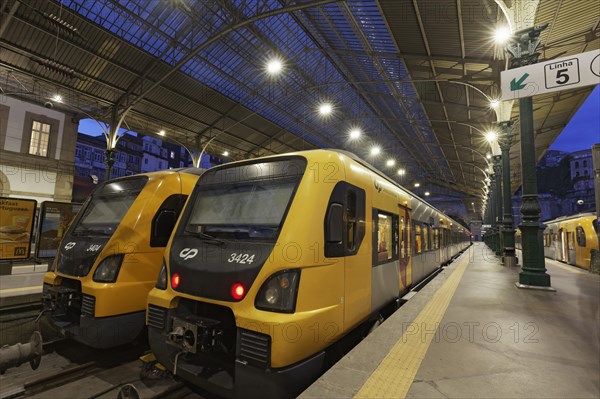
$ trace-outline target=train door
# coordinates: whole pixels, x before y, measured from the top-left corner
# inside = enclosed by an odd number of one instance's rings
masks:
[[[561,228],[558,232],[559,237],[558,244],[559,247],[557,253],[558,260],[561,261],[566,262],[567,260],[567,239],[565,230]]]
[[[573,232],[567,232],[567,246],[568,250],[567,254],[567,258],[566,262],[569,264],[575,264],[575,233]]]
[[[410,259],[410,250],[411,246],[409,225],[410,227],[410,213],[407,207],[400,207],[399,214],[398,228],[399,230],[398,236],[399,240],[399,263],[400,291],[403,291],[411,285],[412,279]]]

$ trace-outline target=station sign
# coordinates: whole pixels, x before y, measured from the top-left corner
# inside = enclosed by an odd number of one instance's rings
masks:
[[[16,198],[0,197],[0,260],[7,260],[26,259],[30,257],[32,235],[34,218],[37,202],[33,200]]]
[[[502,101],[511,100],[562,90],[600,84],[600,49],[548,61],[541,62],[501,72],[501,79]]]

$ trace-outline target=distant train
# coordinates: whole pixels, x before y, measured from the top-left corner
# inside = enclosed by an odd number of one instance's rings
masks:
[[[370,326],[378,320],[382,311],[393,304],[410,288],[469,246],[469,232],[460,225],[401,187],[353,155],[342,151],[314,150],[232,163],[210,169],[199,179],[165,252],[165,259],[155,288],[149,293],[147,319],[150,345],[158,361],[178,376],[221,396],[230,397],[288,397],[297,395],[323,371],[329,347],[360,326]]]
[[[43,288],[43,300],[45,312],[52,324],[66,336],[93,347],[106,348],[123,344],[134,340],[144,328],[147,294],[154,285],[160,269],[165,247],[182,209],[200,174],[200,169],[189,168],[141,174],[108,181],[99,186],[84,205],[62,239],[52,269],[45,276]]]
[[[599,236],[600,232],[598,218],[596,212],[588,212],[560,218],[545,222],[546,227],[543,234],[544,248],[544,253],[546,257],[564,262],[588,270],[591,268],[592,253],[599,250]],[[517,248],[521,250],[521,234],[518,229],[516,236]]]

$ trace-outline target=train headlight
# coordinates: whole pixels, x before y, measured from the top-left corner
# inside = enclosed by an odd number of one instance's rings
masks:
[[[167,274],[166,263],[164,259],[158,276],[158,278],[155,287],[162,290],[166,290],[167,286]]]
[[[117,255],[112,255],[105,258],[99,265],[96,269],[93,276],[93,281],[98,282],[115,282],[117,278],[124,256],[122,253]]]
[[[289,313],[293,313],[295,309],[300,273],[299,269],[287,270],[272,275],[261,287],[256,298],[255,305],[258,309],[276,312]]]

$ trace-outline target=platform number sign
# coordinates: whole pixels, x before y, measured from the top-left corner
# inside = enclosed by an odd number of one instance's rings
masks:
[[[545,83],[547,89],[558,87],[562,87],[579,83],[580,82],[579,65],[579,61],[576,57],[565,61],[551,63],[544,65]]]
[[[544,62],[504,71],[501,74],[502,100],[510,100],[542,94],[550,92],[592,85],[600,84],[600,49],[588,52]]]

